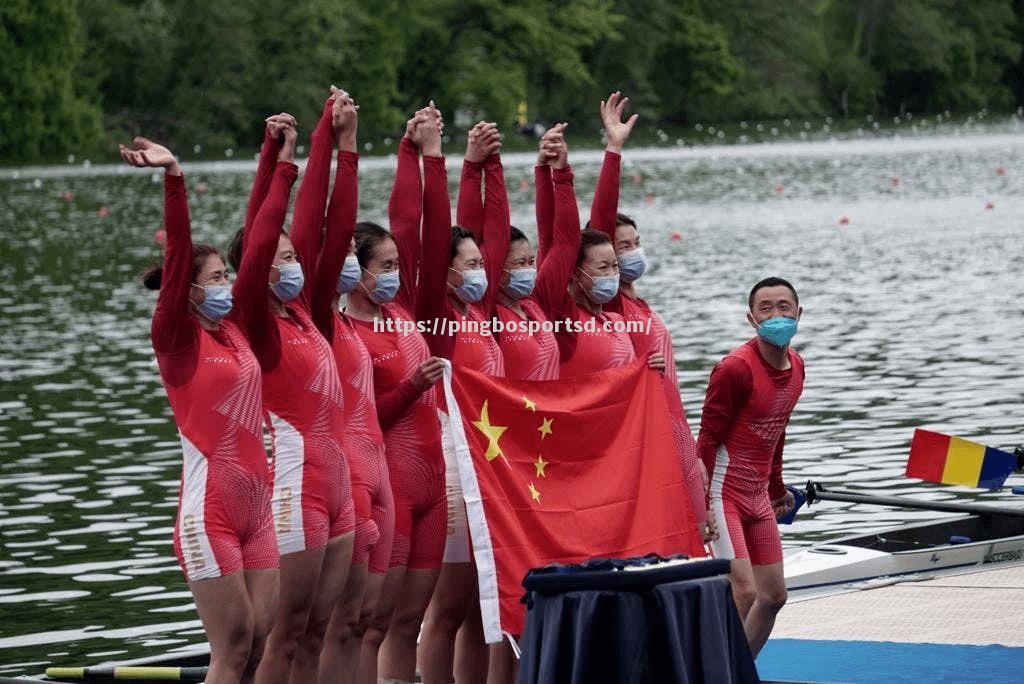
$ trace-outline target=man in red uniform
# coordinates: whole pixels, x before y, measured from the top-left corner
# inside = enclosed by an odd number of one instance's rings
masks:
[[[766,642],[786,598],[781,542],[775,518],[793,508],[793,498],[782,482],[782,453],[788,419],[803,390],[804,362],[789,346],[802,312],[795,288],[782,278],[767,278],[756,284],[749,294],[747,319],[758,335],[725,357],[710,373],[697,449],[710,477],[708,488],[710,506],[720,537],[713,544],[714,556],[732,560],[730,576],[734,598],[755,657]]]

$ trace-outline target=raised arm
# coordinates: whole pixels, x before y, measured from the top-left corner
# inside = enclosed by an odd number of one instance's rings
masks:
[[[416,313],[418,320],[427,321],[442,317],[446,306],[447,276],[451,258],[451,209],[447,186],[446,162],[441,152],[441,135],[438,115],[432,115],[430,119],[417,127],[422,141],[424,170],[423,231],[422,255],[418,284]]]
[[[278,157],[283,142],[280,133],[285,123],[295,128],[297,122],[290,114],[283,113],[271,116],[266,119],[267,126],[258,161],[257,171],[251,191],[244,224],[243,245],[244,250],[244,237],[249,231],[269,190],[275,171]]]
[[[420,252],[420,225],[422,214],[422,183],[419,166],[419,149],[412,139],[412,134],[418,122],[426,118],[425,110],[420,110],[407,124],[407,130],[399,145],[396,174],[388,207],[389,225],[399,253],[401,285],[395,300],[413,316],[415,309],[415,285]]]
[[[626,122],[622,122],[622,115],[630,100],[616,92],[610,95],[607,101],[601,101],[601,117],[607,142],[603,162],[591,208],[590,228],[606,233],[614,242],[614,233],[616,228],[621,176],[621,150],[639,115],[634,114]]]
[[[333,126],[338,139],[339,148],[335,181],[328,209],[325,238],[318,265],[313,295],[312,312],[315,323],[329,341],[333,340],[334,322],[334,302],[338,294],[338,281],[354,233],[358,206],[358,155],[356,151],[356,131],[357,119],[355,102],[345,94],[345,98],[338,98],[334,104]]]
[[[285,138],[267,195],[254,221],[242,258],[237,279],[233,288],[235,312],[265,373],[275,369],[280,358],[280,337],[269,306],[269,276],[285,219],[292,185],[298,176],[298,169],[292,161],[296,136],[295,128],[287,127],[284,131]]]
[[[500,147],[500,135],[495,124],[481,121],[472,128],[468,135],[467,148],[463,164],[458,194],[456,221],[458,225],[471,231],[479,246],[483,240],[484,206],[481,194],[482,176],[485,160]]]
[[[312,306],[312,291],[316,278],[317,262],[321,249],[323,225],[329,187],[331,158],[334,145],[334,134],[332,128],[332,108],[336,96],[332,93],[325,103],[318,123],[311,135],[310,153],[297,194],[289,236],[304,272],[305,282],[299,300],[308,310]]]
[[[190,232],[190,219],[185,181],[180,167],[171,152],[166,148],[142,137],[136,137],[133,142],[135,150],[120,144],[119,150],[122,159],[135,167],[164,167],[164,228],[166,235],[165,255],[158,298],[152,321],[151,336],[154,350],[163,354],[177,353],[195,344],[197,331],[190,312],[190,294],[193,266],[193,245]]]
[[[553,320],[562,316],[565,303],[568,297],[567,288],[575,267],[580,241],[580,231],[579,210],[575,194],[572,169],[567,162],[567,152],[563,145],[563,151],[553,165],[554,229],[552,246],[544,262],[539,268],[534,297],[549,319]]]
[[[499,154],[493,153],[485,163],[485,184],[484,235],[482,249],[488,282],[488,287],[479,305],[485,314],[491,315],[494,311],[510,240],[510,212],[506,186]]]
[[[536,259],[537,267],[541,266],[552,244],[554,225],[554,196],[550,165],[559,155],[560,146],[564,143],[563,132],[568,124],[560,123],[547,130],[540,141],[537,165],[534,170],[535,184],[535,210],[538,238]]]

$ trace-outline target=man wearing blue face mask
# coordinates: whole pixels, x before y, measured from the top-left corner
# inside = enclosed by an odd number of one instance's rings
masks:
[[[782,455],[786,427],[804,386],[804,360],[788,345],[796,332],[802,312],[795,288],[785,279],[771,277],[757,283],[749,294],[747,319],[757,335],[724,358],[712,371],[702,414],[697,450],[710,476],[709,507],[720,536],[713,544],[714,556],[731,560],[730,580],[735,601],[755,657],[769,637],[777,614],[786,601],[781,543],[775,517],[790,511],[795,503],[782,482]]]

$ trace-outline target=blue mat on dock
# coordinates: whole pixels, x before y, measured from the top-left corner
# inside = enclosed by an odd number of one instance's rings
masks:
[[[756,662],[761,679],[806,682],[882,683],[889,682],[975,682],[1016,684],[1024,680],[1024,649],[993,645],[988,646],[882,642],[787,639],[772,639],[763,649]]]

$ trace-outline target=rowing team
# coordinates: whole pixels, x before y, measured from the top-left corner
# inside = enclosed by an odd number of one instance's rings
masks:
[[[165,260],[142,277],[147,287],[159,290],[150,336],[183,446],[184,464],[174,546],[212,647],[208,682],[412,681],[418,670],[424,682],[508,682],[515,676],[511,648],[483,642],[476,578],[457,468],[447,434],[443,394],[436,389],[447,360],[456,365],[517,380],[552,380],[622,366],[642,357],[661,375],[689,497],[686,502],[718,557],[732,558],[733,592],[755,652],[765,641],[785,596],[776,514],[793,506],[780,477],[785,426],[803,385],[803,362],[789,347],[801,312],[795,288],[779,277],[761,280],[750,292],[747,319],[758,334],[719,363],[712,373],[697,441],[680,402],[671,333],[636,289],[647,265],[636,223],[618,212],[621,151],[638,117],[622,118],[629,100],[614,92],[600,107],[607,146],[588,225],[582,230],[562,123],[541,138],[535,171],[537,246],[511,224],[496,124],[480,122],[469,133],[453,226],[442,146],[444,119],[432,102],[411,116],[400,144],[386,227],[357,220],[357,105],[348,92],[332,87],[311,137],[310,152],[288,232],[283,229],[295,178],[296,119],[284,113],[269,117],[245,219],[225,257],[211,245],[193,243],[184,175],[171,151],[142,137],[120,154],[132,166],[164,167]],[[516,323],[571,319],[578,327],[525,326],[529,333],[482,334],[472,323],[495,319],[516,331]],[[457,334],[432,334],[413,322],[440,319]],[[262,435],[266,427],[272,445],[269,468]],[[643,326],[608,325],[643,320]]]

